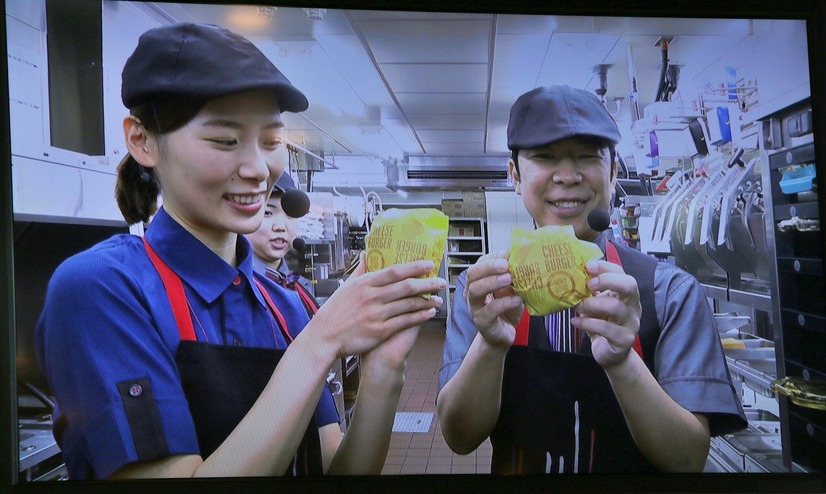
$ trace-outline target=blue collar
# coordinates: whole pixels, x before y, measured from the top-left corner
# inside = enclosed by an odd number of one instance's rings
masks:
[[[245,278],[250,285],[254,285],[253,278],[252,251],[250,243],[243,235],[238,235],[236,246],[236,254],[239,264],[237,268],[230,265],[216,254],[173,219],[164,209],[160,208],[146,232],[146,237],[152,247],[170,268],[207,303],[212,303],[229,287],[237,276]],[[263,298],[257,289],[252,288],[260,304],[265,305]]]

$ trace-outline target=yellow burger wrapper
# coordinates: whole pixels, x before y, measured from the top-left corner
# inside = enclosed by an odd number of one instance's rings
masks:
[[[440,211],[432,208],[416,208],[412,209],[389,209],[380,213],[375,219],[365,240],[367,267],[367,271],[376,271],[392,265],[427,259],[432,260],[435,266],[431,273],[422,277],[434,277],[438,275],[440,265],[443,258],[448,231],[448,217]]]
[[[585,270],[585,262],[603,257],[601,249],[594,243],[578,240],[571,225],[564,226],[546,226],[535,230],[513,229],[512,233],[509,260],[509,267],[512,278],[512,287],[523,300],[529,313],[533,315],[547,315],[576,305],[591,294],[586,284],[589,277]]]

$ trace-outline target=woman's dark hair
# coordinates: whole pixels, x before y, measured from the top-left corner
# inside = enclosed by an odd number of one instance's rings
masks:
[[[604,138],[593,136],[579,135],[575,137],[583,142],[593,145],[601,149],[605,148],[609,148],[610,163],[614,162],[617,155],[616,148],[613,142]],[[513,149],[512,151],[511,158],[515,166],[517,174],[519,173],[519,168],[518,159],[519,149]]]
[[[161,187],[154,169],[142,166],[128,153],[118,165],[115,195],[120,210],[129,225],[147,221],[157,210],[158,197]],[[207,99],[178,96],[158,96],[152,100],[132,108],[130,113],[137,118],[148,132],[157,135],[167,134],[184,126],[206,105]]]

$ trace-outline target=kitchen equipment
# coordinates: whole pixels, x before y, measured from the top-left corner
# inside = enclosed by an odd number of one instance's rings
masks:
[[[671,235],[670,239],[671,251],[675,258],[677,265],[685,269],[700,280],[708,280],[713,278],[713,273],[706,261],[689,240],[693,235],[696,214],[697,204],[703,197],[703,192],[710,180],[704,175],[693,179],[685,194],[675,207],[674,224],[671,230]]]
[[[774,342],[744,333],[740,333],[732,339],[739,343],[739,348],[724,344],[724,352],[730,373],[735,382],[740,382],[755,392],[767,397],[774,397],[775,393],[772,387],[772,383],[777,377],[777,369]]]
[[[367,210],[368,208],[367,203],[363,197],[353,196],[347,196],[345,199],[345,208],[349,221],[349,226],[353,228],[363,227],[367,216]]]
[[[752,321],[748,316],[740,315],[736,313],[728,312],[730,313],[715,313],[714,316],[718,331],[721,335],[733,332],[739,332],[740,328],[750,323]]]
[[[723,436],[716,444],[722,454],[743,472],[757,473],[778,472],[784,472],[788,470],[782,465],[781,443],[780,434],[771,433],[738,432]]]
[[[786,396],[795,404],[802,407],[820,410],[826,410],[826,381],[815,379],[809,380],[802,378],[791,376],[787,376],[772,382],[772,388],[773,390]]]
[[[779,183],[780,188],[784,194],[795,194],[812,190],[815,185],[814,182],[816,175],[815,165],[811,163],[803,165],[794,165],[781,169],[782,178]]]
[[[744,410],[745,415],[749,425],[749,430],[754,429],[755,432],[766,433],[780,433],[780,418],[772,412],[765,410],[745,407]]]
[[[314,266],[316,271],[315,275],[315,279],[327,279],[329,276],[329,272],[330,264],[326,263],[315,263]]]
[[[702,224],[709,229],[701,230],[701,235],[711,235],[706,243],[708,255],[720,265],[727,273],[729,288],[742,289],[763,293],[768,292],[768,282],[769,272],[765,238],[764,213],[761,180],[755,170],[760,158],[756,156],[745,165],[738,159],[733,159],[728,168],[734,168],[734,172],[728,171],[720,189],[709,195],[706,207],[710,204],[713,208],[703,213],[708,214],[709,222]]]

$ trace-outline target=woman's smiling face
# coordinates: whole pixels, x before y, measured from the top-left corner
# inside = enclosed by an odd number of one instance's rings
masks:
[[[579,239],[590,240],[598,235],[588,225],[587,218],[590,211],[597,208],[608,209],[616,175],[616,167],[612,164],[610,148],[575,137],[555,142],[538,148],[520,150],[518,156],[518,173],[512,161],[509,170],[514,181],[517,194],[521,195],[526,208],[539,227],[550,225],[572,225]]]
[[[287,158],[287,149],[282,141],[283,131],[280,108],[275,97],[267,91],[250,91],[212,99],[191,121],[181,128],[158,138],[159,157],[156,168],[162,185],[164,208],[186,228],[202,240],[209,239],[219,240],[229,234],[254,232],[260,225],[268,195],[277,179],[283,172]]]
[[[274,192],[268,201],[265,208],[262,223],[259,229],[247,235],[256,256],[268,263],[276,263],[285,257],[292,246],[292,242],[296,237],[298,220],[290,217],[284,211],[281,205],[282,192]]]

